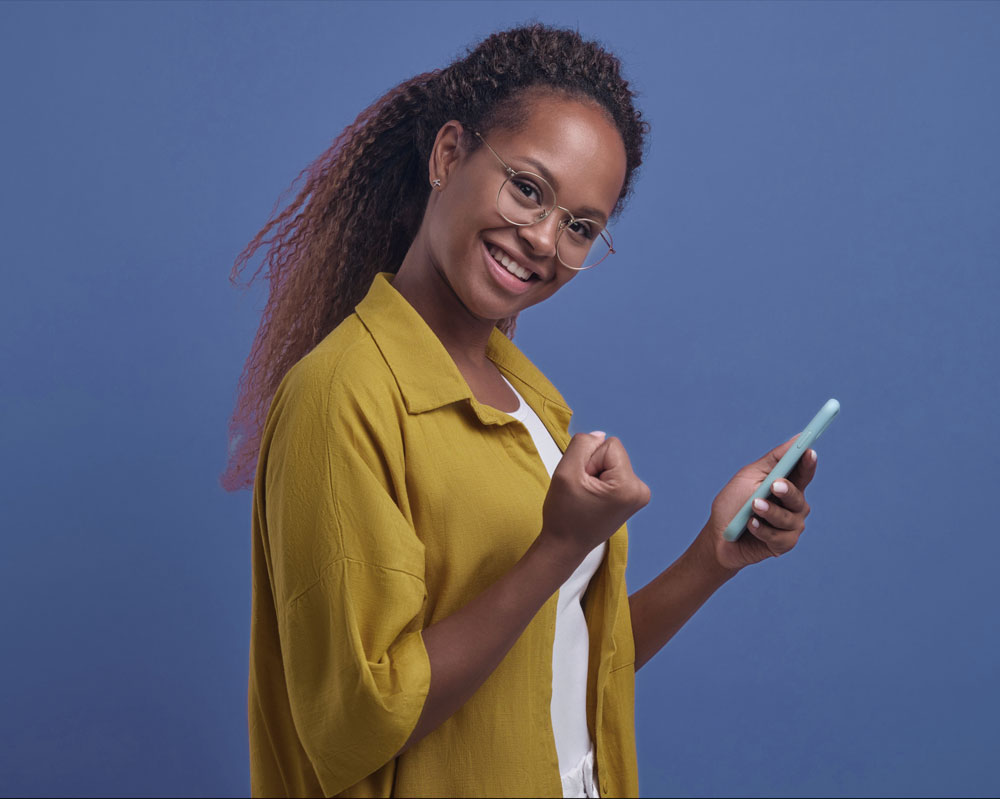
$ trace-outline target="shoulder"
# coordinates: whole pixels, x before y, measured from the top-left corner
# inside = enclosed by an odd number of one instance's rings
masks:
[[[274,395],[265,423],[260,452],[261,460],[269,463],[269,473],[277,468],[275,462],[317,475],[333,468],[335,463],[363,463],[398,469],[404,449],[402,441],[406,412],[393,376],[368,332],[355,315],[351,315],[287,371]]]
[[[294,365],[283,378],[275,397],[275,406],[290,402],[302,404],[335,416],[363,412],[367,416],[399,405],[399,389],[394,376],[372,336],[355,313],[346,318],[311,351]]]

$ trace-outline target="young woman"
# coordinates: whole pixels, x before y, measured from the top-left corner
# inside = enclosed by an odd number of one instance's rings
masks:
[[[715,498],[708,523],[679,560],[631,597],[625,592],[626,520],[650,500],[650,490],[633,472],[622,441],[599,432],[569,436],[570,407],[560,393],[511,341],[517,315],[592,267],[620,269],[609,225],[629,193],[647,130],[615,57],[573,32],[535,25],[494,34],[449,67],[407,80],[363,112],[310,169],[295,202],[262,230],[238,260],[236,272],[266,243],[271,295],[242,380],[227,487],[253,484],[253,594],[249,692],[252,791],[260,796],[636,796],[633,677],[718,587],[745,566],[793,548],[809,511],[802,492],[816,471],[813,451],[781,482],[738,543],[723,542],[721,530],[792,442],[787,442],[738,472]]]

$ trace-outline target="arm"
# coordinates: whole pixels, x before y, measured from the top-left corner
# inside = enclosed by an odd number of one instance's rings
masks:
[[[619,441],[583,434],[574,435],[554,473],[542,509],[541,533],[525,555],[491,586],[449,616],[423,628],[421,624],[428,592],[424,576],[425,546],[397,502],[393,487],[403,476],[403,449],[391,404],[373,402],[366,382],[328,384],[337,374],[305,367],[291,372],[273,401],[263,451],[264,490],[257,498],[277,609],[284,687],[298,739],[313,765],[325,795],[335,795],[369,775],[438,726],[463,705],[491,674],[539,610],[591,550],[615,531],[649,499],[648,488],[635,477]]]
[[[786,553],[796,545],[810,509],[804,498],[804,490],[815,474],[816,466],[815,451],[811,450],[801,459],[786,479],[775,481],[765,509],[756,509],[748,531],[735,542],[724,541],[722,534],[729,522],[793,442],[794,438],[739,471],[714,499],[709,521],[685,553],[659,576],[629,597],[636,657],[635,668],[639,669],[659,651],[718,588],[745,566]]]
[[[569,577],[580,562],[579,554],[561,547],[547,536],[540,535],[522,558],[503,577],[458,611],[423,630],[422,635],[431,668],[430,688],[416,726],[397,756],[443,723],[465,703],[496,668],[543,605]]]
[[[629,602],[635,648],[635,667],[636,671],[653,657],[677,632],[718,588],[736,574],[736,571],[720,566],[706,543],[704,532],[695,540],[683,555],[657,577],[629,597]]]
[[[498,581],[455,613],[421,631],[431,670],[430,686],[418,722],[400,752],[434,730],[463,705],[495,669],[541,607],[566,580],[594,547],[609,538],[635,511],[649,502],[649,488],[633,474],[626,454],[618,438],[604,440],[602,435],[575,434],[556,469],[543,505],[543,530],[524,556]]]

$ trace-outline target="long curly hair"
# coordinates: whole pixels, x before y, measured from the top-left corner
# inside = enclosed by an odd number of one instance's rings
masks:
[[[533,24],[492,34],[448,67],[420,74],[396,86],[364,110],[292,184],[288,191],[304,180],[293,201],[270,220],[237,257],[230,279],[235,285],[260,248],[267,247],[262,262],[244,285],[249,286],[265,266],[270,294],[239,382],[237,403],[229,424],[229,460],[219,482],[228,491],[252,487],[263,426],[274,394],[285,373],[356,308],[380,270],[396,273],[418,230],[431,190],[427,178],[427,164],[437,132],[451,118],[485,134],[496,128],[518,130],[523,118],[519,111],[524,92],[544,90],[599,104],[614,122],[624,141],[627,162],[625,181],[612,216],[617,216],[632,190],[634,172],[641,163],[648,126],[633,103],[635,93],[621,74],[620,61],[596,42],[583,40],[576,31]],[[512,339],[517,315],[498,321],[497,327]],[[471,136],[465,144],[473,151],[479,142]]]

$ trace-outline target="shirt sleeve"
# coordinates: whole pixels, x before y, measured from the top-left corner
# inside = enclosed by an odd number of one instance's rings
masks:
[[[405,494],[400,425],[384,398],[369,396],[335,381],[309,376],[289,381],[271,409],[277,420],[268,443],[265,483],[269,545],[285,679],[295,730],[327,796],[339,793],[388,763],[405,743],[418,721],[430,685],[430,665],[421,635],[422,613],[426,597],[423,546],[398,501]]]

